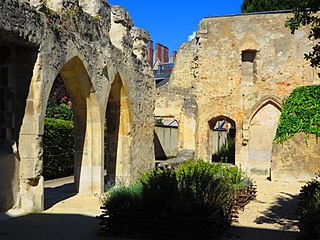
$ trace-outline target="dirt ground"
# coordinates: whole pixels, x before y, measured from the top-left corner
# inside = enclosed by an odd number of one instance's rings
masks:
[[[296,214],[296,209],[298,200],[298,196],[301,187],[305,183],[297,182],[270,182],[263,176],[254,177],[257,185],[257,198],[247,205],[244,211],[239,213],[239,222],[233,224],[229,230],[224,234],[221,240],[231,240],[235,239],[250,240],[295,240],[299,234],[299,230],[297,226],[298,222],[298,218]]]
[[[48,240],[100,240],[107,239],[96,235],[99,229],[99,220],[95,217],[101,213],[99,199],[97,196],[75,195],[71,177],[57,181],[47,182],[45,190],[46,206],[47,210],[42,213],[36,213],[24,215],[22,213],[12,212],[8,214],[15,215],[21,215],[14,217],[4,214],[0,215],[0,240],[23,240],[27,239]],[[235,223],[221,238],[221,240],[231,240],[235,239],[248,240],[294,240],[298,236],[297,217],[295,214],[297,198],[300,188],[303,183],[292,183],[270,182],[264,177],[255,177],[258,188],[258,192],[257,199],[251,202],[239,216],[239,223]],[[106,238],[110,240],[114,238]]]

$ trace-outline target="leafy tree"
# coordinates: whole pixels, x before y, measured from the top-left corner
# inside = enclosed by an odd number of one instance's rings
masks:
[[[309,39],[312,40],[312,39],[317,40],[320,38],[320,14],[316,12],[320,10],[320,0],[300,0],[299,3],[294,9],[294,16],[288,19],[285,25],[292,30],[290,31],[293,33],[298,29],[303,26],[309,25],[310,27]],[[305,54],[305,58],[310,61],[310,65],[313,67],[320,67],[320,46],[319,40],[310,53]]]
[[[241,9],[242,13],[259,12],[267,11],[282,10],[290,10],[295,8],[297,3],[297,0],[244,0],[242,4]]]

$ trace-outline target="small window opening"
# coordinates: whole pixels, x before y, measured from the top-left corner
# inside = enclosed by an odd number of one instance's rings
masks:
[[[246,51],[242,51],[242,62],[247,62],[254,63],[256,56],[257,51],[253,50],[244,50]]]
[[[257,71],[256,68],[256,59],[257,51],[255,50],[244,50],[246,51],[242,51],[242,56],[241,54],[242,62],[241,66],[242,76],[242,80],[243,82],[252,83],[254,82]]]

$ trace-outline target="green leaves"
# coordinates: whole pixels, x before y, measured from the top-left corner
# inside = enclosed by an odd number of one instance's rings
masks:
[[[253,185],[251,181],[245,178],[243,173],[238,167],[227,167],[220,164],[211,164],[200,160],[196,162],[192,161],[179,165],[177,169],[173,171],[166,169],[158,169],[147,173],[143,175],[132,185],[128,187],[116,187],[109,192],[109,196],[104,200],[104,206],[109,209],[114,208],[130,210],[139,210],[153,212],[200,216],[208,216],[220,208],[228,215],[224,217],[229,218],[234,201],[234,195],[233,190],[244,186]]]
[[[320,135],[320,85],[313,85],[311,86],[305,86],[296,88],[284,102],[284,106],[281,114],[280,119],[277,130],[274,140],[275,143],[282,143],[287,140],[294,136],[294,134],[301,132],[305,133],[307,136],[306,141],[308,138],[309,134],[315,134],[318,138]]]
[[[297,4],[298,0],[244,0],[242,4],[241,9],[242,13],[259,12],[269,11],[282,10],[290,10],[294,8]]]
[[[320,9],[320,0],[300,0],[293,9],[294,16],[288,19],[285,26],[292,30],[290,31],[293,33],[301,27],[304,26],[309,25],[311,29],[310,30],[308,38],[311,40],[320,38],[320,19],[317,13]],[[309,61],[312,67],[320,67],[320,47],[317,43],[313,48],[311,52],[305,55],[305,59]]]
[[[46,118],[45,121],[44,134],[43,143],[44,147],[43,164],[43,175],[46,180],[71,175],[73,174],[74,158],[74,127],[72,121],[67,121],[59,119],[50,119]]]

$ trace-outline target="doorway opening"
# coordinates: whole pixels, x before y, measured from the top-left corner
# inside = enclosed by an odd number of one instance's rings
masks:
[[[250,121],[250,140],[248,144],[248,148],[249,160],[248,165],[252,173],[258,172],[260,173],[262,172],[267,175],[271,175],[271,166],[272,146],[273,140],[275,136],[277,127],[281,112],[281,106],[277,103],[272,100],[268,100],[254,113]]]
[[[47,209],[59,202],[75,195],[76,193],[76,189],[74,181],[74,161],[75,145],[74,141],[75,137],[74,132],[74,116],[72,103],[74,103],[68,91],[60,74],[58,74],[52,86],[46,109],[46,115],[44,124],[43,149],[44,147],[43,165],[44,189],[45,203],[44,209]]]
[[[73,168],[74,178],[72,177],[61,185],[65,186],[68,193],[65,197],[76,193],[85,194],[101,193],[103,186],[103,159],[101,158],[102,152],[102,134],[100,113],[97,99],[88,74],[81,60],[77,57],[72,57],[63,67],[59,73],[68,93],[64,94],[59,97],[61,112],[62,117],[72,120],[72,114],[73,118],[74,133],[68,132],[70,139],[72,133],[74,141],[73,147],[70,140],[68,155],[70,156],[70,163],[73,163],[73,167],[70,166],[67,168],[68,174]],[[56,187],[56,190],[60,190],[63,195],[64,191]],[[72,122],[68,126],[72,127]],[[61,79],[59,85],[61,88]],[[70,110],[74,111],[71,114]]]
[[[212,118],[209,122],[210,132],[210,136],[209,143],[211,143],[211,154],[213,162],[221,162],[226,163],[235,164],[235,151],[236,129],[236,125],[234,120],[225,116],[217,116],[219,117]]]

